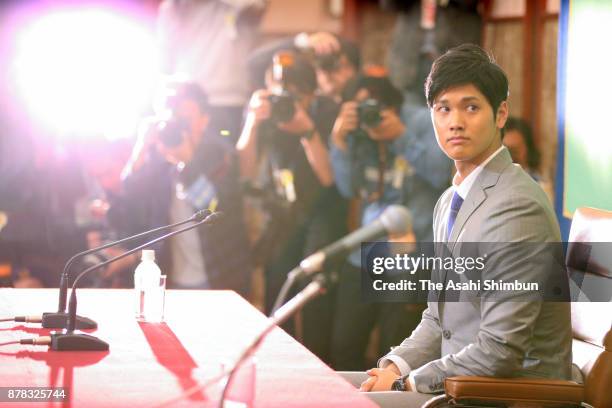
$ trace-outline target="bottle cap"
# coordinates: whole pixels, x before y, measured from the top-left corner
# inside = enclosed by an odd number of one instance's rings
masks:
[[[144,249],[146,250],[142,250],[141,260],[144,261],[154,261],[155,259],[155,250],[148,250]]]

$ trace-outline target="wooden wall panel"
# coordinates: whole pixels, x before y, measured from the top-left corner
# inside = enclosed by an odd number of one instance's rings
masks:
[[[557,94],[556,90],[557,80],[557,50],[558,22],[556,18],[554,19],[547,19],[544,24],[542,54],[540,74],[541,78],[540,84],[541,88],[536,94],[539,115],[537,129],[534,130],[537,133],[536,140],[539,140],[539,145],[542,157],[541,169],[544,176],[552,180],[555,169],[556,157],[557,135],[557,117],[556,100]]]
[[[335,18],[330,13],[328,2],[325,0],[311,0],[307,1],[295,0],[269,0],[267,10],[261,23],[260,29],[263,34],[270,37],[292,35],[304,31],[312,32],[315,31],[327,31],[338,33],[341,31],[341,18]]]
[[[484,48],[492,52],[497,62],[504,70],[508,76],[510,85],[510,96],[509,100],[510,110],[510,114],[516,116],[523,116],[523,89],[524,85],[523,76],[523,67],[524,30],[522,21],[518,20],[516,21],[503,21],[492,23],[486,23],[484,33]]]
[[[385,65],[388,51],[390,46],[395,25],[396,13],[383,11],[375,4],[367,4],[362,8],[360,34],[359,38],[361,51],[362,61],[364,65],[370,64]]]

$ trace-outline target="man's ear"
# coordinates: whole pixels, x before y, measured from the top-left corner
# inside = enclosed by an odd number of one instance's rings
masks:
[[[502,129],[504,127],[509,115],[509,109],[507,101],[502,101],[499,106],[497,110],[496,119],[496,126],[498,129]]]

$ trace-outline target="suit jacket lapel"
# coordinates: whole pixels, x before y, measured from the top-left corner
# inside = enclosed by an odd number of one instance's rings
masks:
[[[474,183],[459,211],[449,238],[449,248],[452,253],[465,224],[480,205],[484,202],[487,197],[486,190],[496,184],[503,170],[512,163],[509,151],[505,148],[495,156],[485,167]]]
[[[504,148],[487,164],[475,181],[459,211],[449,238],[446,244],[449,252],[448,255],[453,257],[454,248],[466,223],[476,210],[487,198],[486,190],[496,184],[501,174],[506,167],[512,163],[510,155],[508,150]],[[446,300],[446,292],[443,290],[438,296],[438,316],[441,322]],[[440,278],[444,288],[446,287],[447,277],[447,271],[442,269]],[[446,198],[445,208],[450,205],[451,195]],[[444,239],[438,242],[444,242],[446,229],[444,228],[439,231],[444,234]],[[446,220],[441,224],[445,225]]]

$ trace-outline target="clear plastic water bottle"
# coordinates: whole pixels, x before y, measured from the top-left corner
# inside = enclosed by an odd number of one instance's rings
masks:
[[[163,293],[165,286],[160,288],[160,282],[162,277],[160,268],[155,262],[155,250],[143,250],[140,264],[136,267],[134,275],[134,280],[136,304],[136,319],[142,321],[161,321],[163,318]]]

